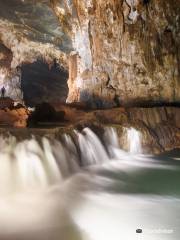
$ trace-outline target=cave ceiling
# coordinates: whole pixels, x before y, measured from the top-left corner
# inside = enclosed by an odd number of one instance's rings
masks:
[[[62,59],[62,64],[66,65],[66,56],[72,49],[72,44],[70,36],[65,32],[59,23],[56,15],[52,10],[50,1],[46,0],[5,0],[0,0],[0,39],[3,44],[13,52],[14,61],[12,61],[12,67],[16,67],[17,65],[27,61],[33,62],[38,56],[43,55],[41,56],[48,55],[54,57],[61,55]],[[17,52],[18,44],[21,48],[21,54]],[[28,51],[31,52],[28,57]],[[24,49],[27,47],[29,49]]]
[[[3,1],[5,0],[0,0],[0,19],[8,21],[14,24],[14,28],[15,28],[17,32],[21,33],[29,39],[35,41],[54,44],[58,48],[63,51],[68,52],[71,50],[71,41],[69,37],[64,33],[60,25],[56,16],[53,12],[51,8],[48,0],[41,0],[37,1],[31,0],[9,0]]]
[[[69,71],[69,75],[68,84],[69,90],[67,102],[89,101],[93,102],[97,99],[106,107],[127,104],[135,101],[138,102],[146,101],[175,103],[180,101],[180,50],[179,46],[180,40],[180,0],[151,0],[149,1],[139,0],[40,0],[0,0],[0,56],[1,60],[7,69],[11,61],[11,69],[16,69],[16,67],[35,62],[40,59],[44,61],[51,67],[55,59],[64,68]],[[5,51],[9,54],[9,60],[3,55]],[[7,78],[4,74],[0,79]]]

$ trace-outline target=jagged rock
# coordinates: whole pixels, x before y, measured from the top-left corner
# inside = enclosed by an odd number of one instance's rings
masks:
[[[19,93],[21,85],[21,75],[16,72],[16,67],[20,65],[35,62],[38,58],[42,59],[51,67],[55,61],[69,71],[69,92],[67,101],[73,103],[80,102],[84,106],[97,109],[110,108],[117,106],[126,106],[124,108],[90,111],[85,112],[81,109],[64,108],[58,119],[63,120],[65,111],[65,119],[70,121],[71,126],[91,124],[108,125],[117,125],[121,146],[126,148],[124,131],[131,126],[141,131],[143,136],[142,143],[147,152],[159,152],[180,146],[179,120],[180,116],[179,109],[174,107],[154,108],[127,108],[127,105],[139,106],[158,105],[162,103],[166,105],[178,105],[180,100],[180,4],[180,0],[133,0],[82,0],[70,1],[66,0],[32,1],[5,0],[0,2],[0,84],[7,83],[7,88],[13,96],[18,91],[19,98],[24,98]],[[1,123],[7,123],[11,126],[26,126],[28,112],[14,108],[0,111]],[[55,110],[46,105],[34,113],[36,123],[42,120],[52,121],[57,118]],[[1,69],[8,71],[5,75]]]
[[[0,127],[4,127],[4,126],[8,127],[12,127],[25,128],[27,126],[27,122],[29,115],[29,111],[25,107],[15,108],[14,109],[11,105],[11,108],[7,108],[3,110],[0,110]]]
[[[155,102],[178,102],[180,99],[180,50],[179,52],[180,37],[179,33],[180,29],[179,18],[180,20],[180,1],[173,0],[163,1],[121,0],[109,1],[100,0],[88,1],[80,0],[64,7],[58,0],[53,0],[53,6],[58,16],[57,6],[62,7],[65,17],[67,12],[70,14],[69,21],[73,26],[68,30],[72,32],[73,40],[73,46],[76,51],[70,59],[70,75],[69,82],[70,90],[68,98],[68,102],[77,101],[81,101],[94,102],[94,96],[98,97],[102,103],[101,104],[109,107],[117,104],[138,103],[142,103],[148,101]],[[75,67],[72,67],[72,62]]]
[[[120,105],[153,102],[177,103],[180,99],[180,53],[179,49],[180,37],[179,33],[180,29],[180,0],[155,1],[155,0],[148,1],[138,0],[134,1],[128,0],[87,0],[67,1],[51,0],[49,5],[47,1],[24,1],[20,2],[16,0],[10,1],[0,2],[0,37],[2,44],[8,48],[12,55],[11,67],[13,68],[24,63],[31,63],[36,61],[41,56],[50,66],[55,58],[67,70],[69,65],[69,89],[68,102],[87,102],[88,107],[97,108],[111,107]]]

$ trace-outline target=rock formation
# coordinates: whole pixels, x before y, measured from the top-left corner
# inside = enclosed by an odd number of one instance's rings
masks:
[[[113,127],[117,132],[119,140],[119,144],[122,149],[127,150],[129,149],[128,142],[128,130],[132,128],[136,129],[140,134],[143,153],[153,153],[157,154],[177,148],[180,148],[180,127],[179,123],[180,113],[180,108],[166,107],[142,108],[118,108],[103,110],[97,110],[86,112],[76,108],[68,107],[67,105],[55,106],[56,112],[52,107],[48,107],[43,104],[37,108],[36,112],[32,113],[26,109],[21,107],[14,109],[8,109],[0,110],[0,124],[6,124],[6,126],[21,127],[26,127],[27,123],[32,127],[36,127],[35,129],[31,128],[24,130],[26,134],[21,136],[22,131],[18,133],[15,129],[9,129],[12,135],[18,136],[24,139],[32,135],[38,136],[47,136],[53,138],[61,138],[64,133],[73,134],[75,128],[81,131],[84,127],[89,127],[96,132],[100,139],[103,139],[106,127]],[[4,128],[0,128],[0,133],[4,133]],[[41,126],[41,128],[37,128],[37,126]]]
[[[29,64],[34,62],[38,59],[41,59],[51,66],[53,64],[54,58],[64,69],[68,69],[68,53],[72,50],[71,43],[71,39],[62,30],[58,22],[58,20],[50,6],[49,1],[30,1],[10,0],[6,1],[0,0],[0,52],[2,51],[1,45],[8,50],[11,54],[8,61],[8,67],[6,63],[6,72],[1,74],[2,64],[0,67],[0,77],[2,84],[6,86],[9,90],[7,95],[21,102],[23,96],[21,93],[21,73],[16,68],[24,64]]]
[[[180,0],[165,1],[161,0],[105,0],[79,0],[69,1],[65,0],[27,1],[11,0],[13,1],[5,1],[1,0],[0,5],[1,9],[0,14],[0,38],[5,47],[11,51],[12,55],[11,68],[14,69],[23,63],[31,63],[35,61],[40,57],[44,59],[48,64],[52,64],[53,59],[56,59],[65,69],[69,69],[69,89],[68,102],[86,102],[92,107],[109,107],[126,104],[148,102],[177,103],[180,99],[180,52],[179,48],[180,38]]]
[[[167,1],[159,0],[160,1],[151,0],[147,1],[141,0],[91,0],[87,1],[83,0],[77,0],[70,4],[62,4],[63,1],[53,0],[55,12],[61,21],[63,15],[67,22],[66,16],[71,17],[71,26],[69,29],[73,37],[73,45],[75,52],[72,52],[70,58],[70,72],[69,85],[70,91],[68,101],[76,101],[97,102],[97,107],[100,101],[102,106],[113,106],[118,104],[122,104],[138,102],[178,102],[180,99],[180,52],[179,48],[180,38],[180,0]],[[78,67],[72,69],[72,65]]]
[[[159,152],[180,146],[179,108],[166,106],[179,106],[180,100],[180,0],[56,0],[5,0],[0,0],[0,86],[5,85],[8,91],[8,95],[14,99],[23,100],[22,89],[22,74],[21,69],[28,73],[32,70],[28,67],[33,65],[39,60],[47,64],[47,68],[51,69],[55,61],[66,73],[66,77],[62,78],[64,90],[59,91],[57,85],[53,88],[54,96],[47,97],[49,87],[44,88],[45,81],[39,81],[32,86],[42,88],[47,94],[42,100],[67,99],[68,103],[79,103],[89,108],[99,109],[117,107],[126,107],[101,111],[96,110],[86,113],[82,111],[74,112],[74,109],[65,109],[65,118],[71,122],[70,117],[74,122],[74,127],[79,120],[81,125],[93,122],[100,124],[116,124],[120,138],[123,130],[132,125],[143,132],[143,145],[155,152]],[[163,108],[142,108],[142,107],[161,105]],[[55,84],[57,77],[50,80]],[[69,94],[67,90],[68,71],[69,75],[68,84]],[[42,71],[39,67],[37,71]],[[60,70],[58,74],[63,74]],[[121,142],[125,141],[121,137]]]

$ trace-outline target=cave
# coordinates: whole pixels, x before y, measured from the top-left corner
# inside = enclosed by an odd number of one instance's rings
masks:
[[[150,240],[180,240],[180,73],[180,0],[0,0],[0,91],[3,85],[7,90],[6,95],[1,94],[0,99],[0,240],[133,240],[137,239]]]
[[[68,87],[67,83],[68,77],[68,72],[64,69],[58,64],[57,65],[56,60],[54,60],[52,65],[50,66],[45,62],[41,60],[38,60],[34,62],[29,64],[23,64],[21,68],[21,87],[23,95],[23,99],[26,105],[32,107],[36,106],[36,105],[44,102],[57,103],[65,103],[68,93]]]

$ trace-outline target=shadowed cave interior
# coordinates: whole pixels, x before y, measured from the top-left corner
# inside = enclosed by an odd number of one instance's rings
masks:
[[[68,93],[68,84],[67,86],[68,73],[67,71],[60,67],[61,66],[55,62],[57,61],[54,61],[54,63],[50,68],[47,63],[46,63],[41,60],[37,60],[36,62],[30,64],[26,64],[22,65],[21,70],[22,74],[21,75],[21,87],[23,94],[24,101],[27,106],[33,107],[38,104],[44,102],[53,102],[51,103],[59,102],[64,103],[66,100]]]

